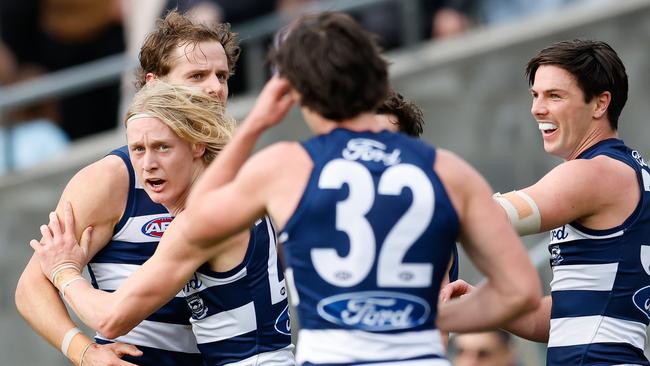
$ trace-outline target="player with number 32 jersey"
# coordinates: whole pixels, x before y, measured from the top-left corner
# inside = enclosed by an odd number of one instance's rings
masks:
[[[402,134],[361,132],[337,129],[328,134],[316,137],[302,144],[315,164],[300,203],[280,236],[287,268],[287,277],[295,280],[292,301],[297,307],[300,323],[298,362],[306,364],[345,364],[346,360],[371,359],[386,361],[413,360],[414,364],[426,360],[427,364],[448,365],[438,331],[435,326],[437,295],[444,271],[433,268],[446,268],[459,231],[458,217],[441,182],[432,168],[436,157],[436,149]],[[349,349],[349,355],[342,355],[336,350]],[[404,355],[404,346],[408,346],[409,355]]]

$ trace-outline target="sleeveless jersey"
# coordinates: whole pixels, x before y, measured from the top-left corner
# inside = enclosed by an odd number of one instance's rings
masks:
[[[114,234],[110,242],[92,258],[88,265],[93,287],[107,291],[114,291],[153,254],[162,235],[172,219],[164,206],[154,203],[137,180],[125,146],[110,152],[123,160],[129,172],[129,192],[124,214],[114,229]],[[110,341],[97,333],[96,342],[102,344],[118,341],[135,345],[145,354],[140,357],[124,356],[124,360],[141,365],[203,365],[189,321],[190,313],[182,294],[180,292],[176,297],[147,318],[127,334]]]
[[[276,247],[276,234],[270,220],[266,217],[257,221],[251,232],[247,251],[241,264],[226,272],[213,272],[207,263],[198,269],[183,290],[188,304],[192,311],[192,326],[206,366],[237,365],[295,365],[294,361],[285,280],[278,262]]]
[[[578,159],[589,159],[603,155],[622,162],[635,169],[640,189],[641,197],[635,210],[621,225],[607,230],[595,230],[584,227],[574,222],[551,231],[551,241],[549,247],[553,277],[551,284],[552,307],[547,358],[547,365],[650,365],[643,352],[646,342],[646,332],[650,311],[650,170],[638,151],[631,150],[619,139],[607,139],[591,147],[580,155]],[[634,187],[620,187],[624,189],[637,189]],[[602,194],[617,194],[614,192],[602,192]]]
[[[459,230],[459,220],[446,191],[433,168],[437,150],[422,142],[404,135],[386,131],[375,133],[335,129],[331,133],[315,137],[302,143],[313,162],[313,169],[301,199],[280,237],[287,278],[291,287],[292,302],[297,308],[301,328],[299,332],[296,359],[301,365],[341,365],[386,363],[392,365],[450,365],[444,357],[445,351],[434,323],[440,282],[445,274]]]

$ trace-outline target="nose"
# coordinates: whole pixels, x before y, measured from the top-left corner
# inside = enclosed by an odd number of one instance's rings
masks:
[[[228,90],[227,82],[223,82],[219,80],[219,79],[216,75],[212,75],[206,83],[204,89],[205,92],[215,98],[223,102],[225,102],[227,98]]]
[[[548,110],[544,101],[542,97],[536,97],[538,98],[533,98],[533,100],[531,108],[531,112],[533,116],[543,116],[547,114]]]
[[[150,152],[146,152],[143,157],[142,162],[143,163],[142,167],[144,171],[150,171],[155,170],[158,166],[157,160],[154,154]]]

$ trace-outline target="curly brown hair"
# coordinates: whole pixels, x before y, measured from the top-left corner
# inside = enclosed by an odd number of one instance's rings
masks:
[[[241,53],[236,33],[232,32],[229,23],[219,23],[211,26],[193,23],[187,16],[173,9],[163,18],[158,20],[155,30],[146,37],[139,54],[140,65],[136,72],[136,80],[135,84],[138,91],[146,82],[146,73],[152,73],[160,77],[168,74],[172,66],[171,56],[176,48],[182,45],[195,45],[201,42],[210,41],[217,41],[222,45],[225,51],[230,75],[234,75],[235,65]]]
[[[377,109],[376,113],[395,116],[397,121],[397,126],[400,132],[402,132],[414,137],[418,137],[422,134],[424,122],[423,113],[420,107],[413,102],[405,98],[398,92],[391,89],[386,99]]]

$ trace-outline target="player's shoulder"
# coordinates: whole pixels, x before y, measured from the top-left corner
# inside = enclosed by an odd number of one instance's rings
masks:
[[[466,161],[452,152],[444,149],[438,148],[434,168],[435,172],[440,179],[454,206],[458,210],[465,206],[465,202],[471,198],[476,197],[490,197],[492,192],[490,186],[477,170]]]
[[[617,186],[626,181],[632,181],[636,180],[634,168],[624,162],[606,155],[601,155],[590,159],[575,159],[566,161],[560,164],[551,170],[550,174],[562,180],[567,184],[575,183],[580,185],[603,186]]]
[[[122,193],[127,194],[129,186],[129,174],[126,166],[120,157],[113,155],[108,155],[80,169],[71,179],[66,187],[66,191],[74,191],[73,194],[84,195],[109,195],[115,197]]]
[[[304,160],[308,155],[301,143],[294,141],[281,141],[270,145],[262,150],[254,156],[252,160],[268,167],[277,166],[285,166],[292,165],[292,163]]]
[[[436,172],[441,178],[441,179],[450,181],[456,184],[460,184],[464,185],[472,182],[467,182],[468,180],[472,180],[478,177],[477,171],[466,161],[454,153],[448,150],[440,148],[436,148],[436,158],[434,168]]]
[[[81,181],[85,183],[93,182],[100,185],[104,183],[114,185],[116,184],[128,186],[129,180],[129,174],[126,166],[123,160],[119,157],[115,155],[108,155],[82,168],[73,178]]]

